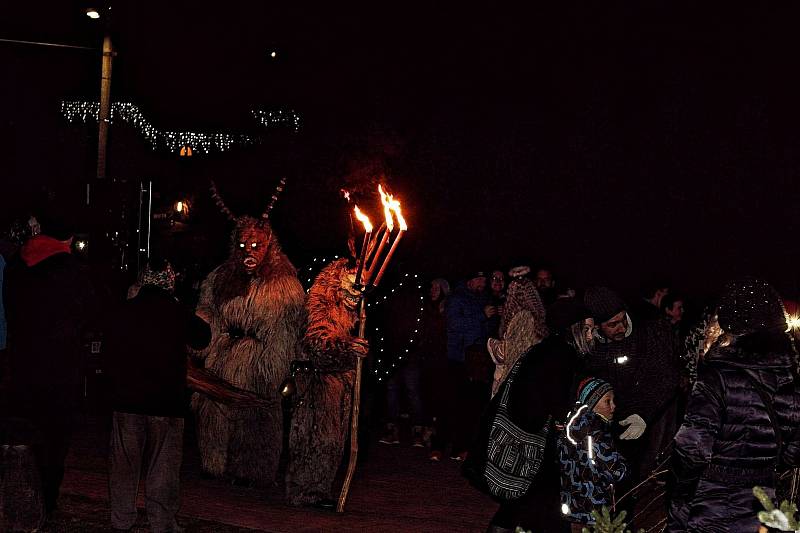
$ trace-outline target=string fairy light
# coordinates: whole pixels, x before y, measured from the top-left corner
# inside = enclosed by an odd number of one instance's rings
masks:
[[[298,276],[307,293],[308,293],[313,283],[320,272],[324,267],[328,263],[338,259],[341,256],[335,255],[331,257],[313,257],[311,266],[310,264],[298,270]]]
[[[243,134],[219,133],[210,133],[187,131],[160,130],[149,121],[135,104],[128,102],[116,102],[111,105],[111,123],[117,118],[136,127],[148,141],[154,150],[163,147],[170,151],[179,151],[187,146],[197,153],[225,152],[235,146],[244,146],[259,143],[261,138]],[[269,129],[287,127],[295,132],[299,131],[300,123],[300,116],[292,110],[264,110],[259,109],[250,111],[261,125]],[[87,101],[65,101],[61,101],[61,114],[70,122],[98,120],[100,103]]]
[[[416,315],[415,320],[416,325],[409,335],[406,341],[402,344],[397,353],[386,355],[386,350],[383,336],[379,336],[380,328],[376,326],[374,329],[377,352],[376,364],[373,372],[380,383],[382,380],[390,378],[394,371],[401,365],[404,358],[418,341],[424,309],[424,296],[422,293],[423,285],[418,282],[419,275],[406,273],[396,287],[390,290],[388,294],[379,299],[375,300],[374,305],[378,306],[387,302],[388,297],[396,293],[402,287],[406,284],[416,284],[416,288],[419,292],[419,298],[421,302]]]
[[[300,128],[300,115],[292,110],[271,110],[255,109],[250,112],[261,124],[268,128],[279,126],[283,126],[288,127],[298,132]]]
[[[397,294],[402,287],[416,285],[416,289],[419,293],[420,306],[417,310],[413,329],[397,353],[388,353],[380,325],[370,329],[372,341],[375,365],[373,372],[377,381],[381,382],[389,378],[400,365],[404,358],[419,341],[424,309],[424,300],[423,287],[417,274],[406,273],[395,287],[385,290],[386,294],[380,295],[371,302],[367,302],[367,307],[378,307],[391,301],[390,296]],[[330,262],[339,258],[338,254],[332,258],[326,257],[313,257],[311,263],[298,270],[300,280],[307,294],[321,270]]]

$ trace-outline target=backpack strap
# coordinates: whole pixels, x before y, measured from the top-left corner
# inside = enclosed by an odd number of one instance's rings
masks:
[[[510,390],[513,383],[513,380],[522,362],[524,361],[525,357],[523,356],[518,359],[514,364],[512,368],[509,372],[507,377],[503,383],[503,389],[498,407],[505,409],[507,406],[510,394]]]

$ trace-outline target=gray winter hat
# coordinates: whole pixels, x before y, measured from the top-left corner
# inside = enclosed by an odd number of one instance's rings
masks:
[[[594,287],[587,290],[584,297],[584,303],[590,313],[596,324],[601,324],[609,320],[620,312],[626,310],[626,306],[623,300],[613,291],[606,287]]]

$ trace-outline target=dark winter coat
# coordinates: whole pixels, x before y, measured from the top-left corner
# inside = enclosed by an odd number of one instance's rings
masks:
[[[446,310],[447,338],[447,360],[458,362],[464,362],[467,348],[474,345],[485,345],[488,338],[488,326],[487,319],[484,313],[484,308],[488,301],[485,295],[472,293],[463,285],[459,285],[448,299]]]
[[[498,312],[492,316],[487,318],[487,336],[490,337],[498,338],[501,323],[503,318],[501,312],[506,301],[505,291],[499,295],[496,295],[490,292],[487,296],[487,305],[495,307]]]
[[[188,407],[186,388],[187,345],[199,350],[210,342],[210,329],[208,325],[183,306],[167,291],[150,285],[144,285],[134,299],[126,301],[112,318],[106,342],[105,356],[107,361],[111,388],[112,406],[115,411],[153,416],[184,417]]]
[[[661,313],[660,308],[643,298],[639,298],[632,303],[629,313],[637,323],[643,323],[648,321],[657,320],[661,317]]]
[[[684,422],[675,438],[674,467],[677,484],[672,504],[669,531],[733,532],[756,531],[758,524],[756,514],[760,506],[752,494],[753,485],[763,485],[772,496],[776,466],[791,467],[800,465],[800,439],[796,431],[800,423],[800,388],[792,370],[792,358],[786,353],[753,353],[736,346],[713,348],[707,356],[691,395]],[[774,408],[781,430],[783,449],[779,461],[777,437],[767,409],[753,382],[760,384]]]
[[[8,343],[12,396],[38,398],[44,401],[49,397],[60,403],[64,398],[73,401],[79,392],[83,377],[82,336],[94,309],[93,292],[87,273],[77,259],[68,253],[60,251],[36,260],[30,266],[21,260],[8,267],[5,282],[6,313],[8,324]]]
[[[3,294],[3,276],[6,264],[6,262],[2,254],[0,254],[0,350],[4,350],[6,348],[7,326],[5,314]]]
[[[381,332],[383,339],[381,346],[384,350],[383,356],[393,360],[397,365],[418,364],[424,355],[420,350],[422,346],[420,332],[423,316],[424,303],[420,298],[419,286],[413,281],[409,281],[407,277],[405,282],[396,291],[389,300],[379,306],[375,311],[382,311],[380,319],[382,323]],[[399,355],[403,359],[398,359]]]
[[[631,335],[620,341],[598,342],[585,362],[583,374],[601,378],[610,383],[614,389],[617,406],[615,418],[621,420],[632,414],[639,414],[649,425],[660,415],[666,405],[675,399],[680,385],[680,362],[673,349],[672,333],[664,321],[656,321],[641,323],[633,320]]]
[[[553,335],[534,346],[524,355],[511,389],[508,407],[510,416],[514,423],[527,432],[539,432],[549,417],[562,422],[573,402],[572,388],[577,358],[575,350],[565,342],[561,336]],[[560,470],[557,456],[555,430],[551,429],[542,465],[526,494],[518,500],[502,503],[491,523],[512,529],[519,525],[525,529],[540,532],[559,532],[562,526],[559,503]],[[488,434],[478,436],[475,448],[469,456],[485,454],[484,442],[488,442]],[[489,408],[495,407],[502,394],[496,394]],[[483,432],[488,431],[487,427],[482,427]]]
[[[433,301],[426,299],[420,323],[421,325],[419,337],[419,351],[423,360],[427,363],[444,367],[446,362],[447,340],[444,305],[442,305],[442,300]]]

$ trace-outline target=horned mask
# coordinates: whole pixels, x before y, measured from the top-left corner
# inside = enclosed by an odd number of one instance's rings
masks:
[[[267,257],[271,246],[277,246],[269,220],[269,215],[285,185],[285,178],[282,178],[275,190],[267,207],[258,219],[247,215],[235,216],[225,204],[212,181],[211,186],[212,197],[219,208],[228,219],[236,224],[232,236],[231,260],[251,276],[257,272]]]

